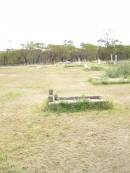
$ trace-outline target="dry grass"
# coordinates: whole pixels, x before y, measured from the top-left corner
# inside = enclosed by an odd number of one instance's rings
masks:
[[[84,71],[82,67],[68,68],[59,65],[57,66],[44,66],[38,70],[35,66],[21,66],[0,68],[0,173],[93,173],[97,172],[106,173],[130,173],[130,105],[130,85],[94,86],[87,82],[87,79],[94,75],[99,75],[103,72]],[[48,96],[48,88],[53,88],[61,95],[69,96],[80,95],[101,95],[113,101],[116,106],[115,110],[110,111],[92,111],[77,113],[67,113],[57,114],[41,112],[41,106]]]

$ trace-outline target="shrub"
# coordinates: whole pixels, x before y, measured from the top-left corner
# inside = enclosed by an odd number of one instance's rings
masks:
[[[114,67],[111,68],[106,71],[106,76],[110,78],[116,78],[120,76],[119,72],[117,68],[118,67],[114,68],[116,67],[112,68]]]
[[[3,162],[7,161],[7,154],[3,152],[0,152],[0,162]]]
[[[130,76],[130,63],[126,63],[121,65],[118,67],[118,70],[121,76],[125,77],[123,78],[128,78],[126,77]]]
[[[116,78],[120,77],[127,78],[130,76],[130,63],[126,63],[122,64],[117,65],[119,66],[109,68],[106,72],[106,76],[110,78]]]

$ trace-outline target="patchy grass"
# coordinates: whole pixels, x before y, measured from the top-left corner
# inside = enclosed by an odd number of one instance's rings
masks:
[[[120,64],[112,66],[106,69],[105,75],[104,75],[99,78],[89,78],[89,80],[87,80],[93,84],[106,84],[104,85],[113,84],[129,84],[130,82],[130,64],[128,63],[123,63],[125,64]]]
[[[50,104],[52,105],[47,104],[44,110],[44,111],[57,112],[57,113],[68,112],[68,113],[71,112],[81,112],[91,110],[100,110],[98,111],[104,110],[113,109],[113,105],[112,103],[107,101],[94,103],[95,102],[91,103],[93,102],[82,101],[84,102],[70,103],[66,103],[62,102],[64,103],[54,104]]]
[[[83,64],[68,64],[64,65],[65,68],[72,67],[83,67]]]
[[[27,168],[24,167],[20,169],[16,169],[14,165],[10,165],[9,163],[6,163],[1,166],[3,167],[0,167],[0,172],[3,173],[29,173],[27,169]]]
[[[116,67],[112,67],[107,70],[105,75],[107,76],[105,77],[112,78],[117,78],[121,75],[120,74],[118,70],[117,65]]]
[[[122,63],[124,64],[120,64],[116,66],[114,66],[110,68],[106,71],[106,76],[110,78],[120,78],[118,77],[126,78],[130,77],[130,63]]]
[[[6,162],[7,160],[7,154],[5,152],[1,152],[0,150],[0,162]]]
[[[94,76],[101,76],[104,71],[86,71],[79,67],[71,68],[66,68],[62,65],[45,65],[45,69],[41,68],[39,69],[28,66],[17,66],[2,68],[0,68],[0,150],[2,154],[0,165],[0,173],[18,173],[22,172],[35,173],[55,173],[59,172],[64,173],[71,173],[76,172],[80,173],[97,172],[108,173],[112,172],[116,173],[123,172],[129,172],[130,168],[130,140],[130,85],[92,85],[85,79]],[[71,96],[84,95],[88,96],[99,95],[106,99],[111,100],[114,104],[114,110],[109,109],[102,111],[96,110],[77,112],[63,112],[61,116],[54,112],[43,112],[42,108],[44,107],[43,102],[48,98],[48,91],[51,87],[56,91],[58,95],[67,97]],[[117,109],[115,109],[115,105],[117,105]],[[5,161],[7,156],[7,161]]]
[[[20,173],[29,173],[27,169],[28,168],[23,167],[19,172]]]
[[[111,78],[103,78],[99,79],[91,78],[87,81],[91,82],[91,83],[96,85],[101,84],[107,85],[114,84],[130,84],[130,79],[118,78],[113,78],[115,79]]]
[[[104,70],[104,67],[100,65],[92,65],[90,69],[91,70],[96,71],[100,71]]]
[[[0,97],[0,101],[4,102],[3,101],[5,102],[8,101],[12,101],[16,99],[21,96],[22,96],[22,93],[20,92],[7,92],[9,93],[2,94]]]
[[[106,64],[98,64],[94,62],[90,62],[92,63],[86,63],[88,64],[84,65],[86,71],[104,71],[109,68],[110,65]]]

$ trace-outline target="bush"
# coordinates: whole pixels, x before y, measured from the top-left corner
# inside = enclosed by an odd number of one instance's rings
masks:
[[[110,78],[118,78],[120,76],[119,72],[117,68],[112,68],[114,67],[111,68],[106,71],[106,76]]]
[[[120,77],[127,78],[130,76],[130,63],[123,63],[125,64],[121,64],[115,67],[112,67],[106,71],[106,76],[110,78],[116,78]]]

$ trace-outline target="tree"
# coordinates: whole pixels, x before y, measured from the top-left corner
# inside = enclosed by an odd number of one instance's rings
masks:
[[[46,45],[44,43],[40,43],[31,41],[30,42],[23,44],[21,44],[22,48],[25,49],[31,50],[36,49],[45,50],[46,49]]]
[[[109,29],[108,30],[104,32],[104,37],[98,40],[98,42],[103,44],[103,45],[106,49],[105,48],[106,51],[106,58],[109,58],[107,56],[109,56],[109,57],[117,54],[116,45],[122,43],[117,39],[115,39],[114,32],[113,30]]]
[[[86,56],[88,60],[95,60],[96,58],[98,47],[95,45],[87,43],[88,44],[82,43],[81,43],[80,47],[81,46],[83,51],[86,51]]]

